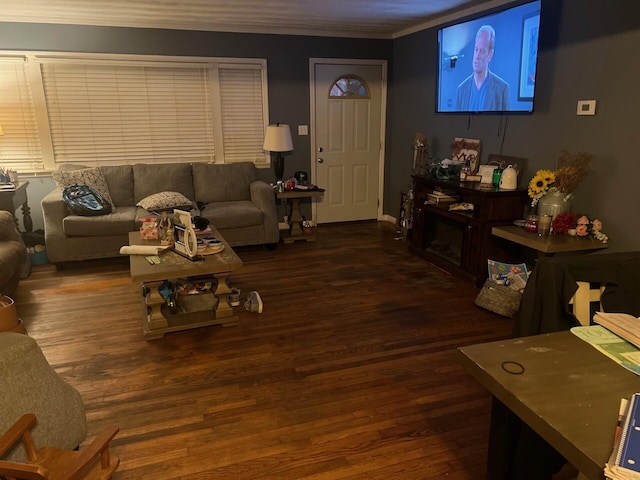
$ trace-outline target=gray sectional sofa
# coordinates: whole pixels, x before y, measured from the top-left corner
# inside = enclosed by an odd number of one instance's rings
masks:
[[[66,165],[54,176],[59,186],[44,198],[41,203],[44,218],[46,247],[49,260],[57,265],[65,262],[119,256],[120,247],[128,244],[128,233],[140,229],[140,218],[151,216],[150,212],[136,205],[153,194],[164,192],[178,192],[198,206],[194,213],[206,218],[232,246],[264,244],[274,248],[279,239],[277,209],[272,188],[258,177],[258,171],[253,163],[222,164],[196,163],[169,163],[165,164],[138,164],[89,168],[77,165]],[[103,183],[113,206],[111,214],[97,216],[79,216],[72,213],[62,199],[62,181],[80,183],[83,178],[96,179],[96,174]]]

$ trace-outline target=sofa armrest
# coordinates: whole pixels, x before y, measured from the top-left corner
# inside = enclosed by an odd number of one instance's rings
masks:
[[[45,235],[45,243],[49,260],[53,263],[57,263],[63,261],[66,257],[65,247],[66,243],[66,238],[63,227],[63,220],[69,214],[67,206],[62,197],[62,189],[56,188],[42,199],[41,206],[43,215]]]
[[[45,226],[45,233],[49,233],[62,232],[63,219],[69,214],[69,212],[66,204],[62,198],[62,189],[56,188],[42,199],[41,204]]]
[[[17,229],[14,216],[8,211],[0,210],[0,241],[17,241],[22,243],[23,241],[21,236]]]
[[[262,211],[265,217],[264,221],[265,229],[265,234],[267,243],[277,243],[279,238],[277,206],[273,189],[270,185],[263,181],[259,180],[250,183],[251,201]]]
[[[56,188],[44,197],[41,202],[42,213],[59,222],[70,213],[69,212],[66,204],[62,198],[62,191],[60,188]]]

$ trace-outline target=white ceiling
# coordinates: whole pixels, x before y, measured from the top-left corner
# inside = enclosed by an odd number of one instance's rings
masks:
[[[513,0],[0,0],[0,21],[92,25],[213,31],[289,34],[298,35],[335,36],[370,38],[394,38],[442,23],[458,17],[508,3]]]

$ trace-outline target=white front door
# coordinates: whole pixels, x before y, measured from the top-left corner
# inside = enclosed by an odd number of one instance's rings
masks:
[[[349,63],[342,64],[329,60],[325,63],[317,59],[312,61],[314,84],[314,96],[312,132],[312,149],[314,153],[312,172],[312,182],[325,190],[324,197],[317,202],[314,217],[317,223],[323,223],[373,219],[381,217],[382,207],[381,202],[383,187],[382,163],[383,155],[383,87],[385,63],[380,61],[360,64]]]

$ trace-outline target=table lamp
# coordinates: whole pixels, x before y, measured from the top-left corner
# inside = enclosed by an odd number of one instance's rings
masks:
[[[263,149],[272,153],[272,160],[277,180],[282,180],[284,171],[284,159],[283,152],[289,152],[293,150],[293,144],[289,125],[278,123],[274,125],[268,125],[266,128]]]

